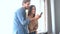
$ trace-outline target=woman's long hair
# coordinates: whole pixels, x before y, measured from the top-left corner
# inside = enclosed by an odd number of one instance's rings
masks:
[[[36,7],[33,5],[32,4],[29,8],[28,12],[28,16],[31,15],[32,8],[34,7],[36,11]],[[35,17],[35,14],[32,16]]]

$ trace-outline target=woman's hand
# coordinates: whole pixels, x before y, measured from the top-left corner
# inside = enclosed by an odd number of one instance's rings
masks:
[[[35,18],[37,20],[42,16],[40,15],[36,15]]]

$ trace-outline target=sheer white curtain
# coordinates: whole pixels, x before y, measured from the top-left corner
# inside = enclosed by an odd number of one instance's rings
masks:
[[[44,12],[44,0],[31,0],[31,5],[35,5],[36,7],[36,14],[40,14],[42,11],[43,13],[42,17],[38,20],[38,27],[37,31],[38,33],[42,33],[47,32],[47,30],[46,26],[47,28],[46,24],[47,26],[45,18],[43,17],[45,17]]]

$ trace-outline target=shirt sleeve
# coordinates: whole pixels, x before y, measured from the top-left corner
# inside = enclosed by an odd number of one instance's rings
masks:
[[[22,25],[28,25],[30,21],[28,17],[27,19],[24,14],[25,13],[21,13],[25,10],[21,10],[21,12],[17,12],[17,16],[19,20]]]

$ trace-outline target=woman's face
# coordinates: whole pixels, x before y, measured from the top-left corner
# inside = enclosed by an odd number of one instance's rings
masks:
[[[30,13],[35,14],[36,10],[35,7],[32,7],[32,12]]]

